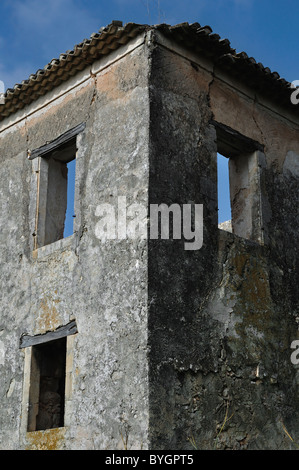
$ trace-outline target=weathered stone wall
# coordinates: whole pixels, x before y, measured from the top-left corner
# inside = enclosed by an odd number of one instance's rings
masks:
[[[161,46],[154,48],[152,57],[150,202],[184,203],[191,201],[204,204],[204,242],[200,252],[184,251],[183,244],[176,240],[149,244],[149,266],[150,400],[150,428],[151,446],[155,448],[244,449],[283,449],[292,446],[282,426],[298,441],[298,366],[291,364],[291,342],[298,337],[298,253],[298,231],[298,125],[280,114],[279,103],[271,110],[268,103],[220,73],[212,65],[178,49],[160,37]],[[220,122],[263,145],[264,150],[259,167],[261,233],[260,244],[217,229],[216,135],[212,121]]]
[[[103,58],[1,124],[0,133],[1,228],[0,247],[1,270],[0,361],[0,447],[4,449],[30,448],[87,449],[145,448],[158,449],[258,449],[285,449],[291,445],[282,426],[298,441],[298,369],[290,362],[291,342],[298,338],[298,234],[298,125],[293,117],[284,114],[278,103],[270,103],[220,72],[210,63],[157,35],[149,33]],[[27,153],[53,140],[84,121],[87,125],[77,137],[77,161],[74,236],[35,250],[38,159],[28,160]],[[79,333],[67,338],[66,374],[67,378],[65,427],[27,433],[28,389],[30,382],[30,348],[19,349],[20,338],[25,333],[32,336],[55,330],[75,319]],[[126,198],[127,207],[136,202],[149,209],[149,204],[203,204],[203,246],[198,250],[184,250],[184,240],[117,239],[101,242],[98,235],[99,205],[110,203],[116,210],[120,196]],[[254,203],[252,240],[218,229],[217,200],[217,137],[215,120],[260,144],[265,150],[251,160],[254,188],[260,188],[257,196],[248,185],[245,189]]]
[[[121,49],[111,57],[111,65],[106,61],[92,64],[92,70],[85,70],[67,86],[74,87],[69,93],[62,84],[52,95],[40,99],[41,109],[30,114],[31,108],[27,110],[27,118],[0,133],[1,159],[1,326],[1,369],[0,448],[64,448],[101,449],[147,446],[148,394],[146,350],[147,346],[147,251],[146,240],[112,240],[102,244],[96,235],[98,204],[109,203],[117,207],[117,196],[126,196],[129,202],[139,201],[147,206],[148,168],[148,59],[141,40],[138,47],[123,58]],[[73,319],[77,321],[78,333],[74,337],[72,365],[72,388],[68,391],[67,424],[66,429],[42,431],[26,434],[27,407],[24,373],[25,350],[19,350],[20,337],[25,333],[35,335],[54,330]],[[33,240],[37,194],[37,161],[28,161],[27,152],[55,139],[82,122],[86,123],[85,129],[77,138],[77,171],[76,175],[75,232],[71,237],[33,251]]]

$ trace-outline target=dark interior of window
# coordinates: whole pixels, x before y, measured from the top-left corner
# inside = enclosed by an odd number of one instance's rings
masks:
[[[37,345],[32,347],[32,359],[30,383],[29,406],[30,410],[29,417],[28,430],[34,431],[50,429],[64,426],[65,379],[66,357],[66,337],[60,339]]]

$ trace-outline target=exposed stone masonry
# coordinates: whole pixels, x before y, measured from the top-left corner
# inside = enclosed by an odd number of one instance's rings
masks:
[[[298,442],[298,365],[291,362],[291,343],[298,338],[298,232],[299,124],[297,108],[287,100],[288,84],[266,68],[231,49],[230,44],[198,25],[160,26],[121,25],[114,23],[36,76],[6,93],[6,104],[0,110],[0,204],[1,313],[0,320],[0,448],[5,449],[123,449],[124,441],[129,449],[245,449],[289,449],[293,446],[284,429]],[[152,204],[203,204],[203,246],[198,250],[185,251],[183,239],[111,239],[102,244],[95,229],[99,221],[98,208],[101,204],[114,204],[119,196],[126,196],[128,206],[138,202],[147,208]],[[54,191],[41,147],[47,146],[51,156],[58,139],[71,134],[76,146],[76,180],[74,234],[64,240],[59,234],[48,242],[36,242],[50,232],[44,220],[60,179],[65,185],[65,175],[59,170]],[[218,229],[217,174],[217,154],[219,150],[231,161],[232,231]],[[42,349],[40,343],[59,345],[62,337],[65,348],[53,363],[53,354],[45,355],[47,374],[35,357]],[[26,103],[26,91],[35,92]],[[77,329],[66,328],[73,321]],[[44,90],[40,77],[46,77]],[[28,337],[32,343],[21,342]]]

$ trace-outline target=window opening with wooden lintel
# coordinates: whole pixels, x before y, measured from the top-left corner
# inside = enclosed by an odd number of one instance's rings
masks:
[[[29,160],[39,158],[37,173],[38,174],[37,187],[36,215],[35,219],[34,240],[34,249],[47,245],[67,237],[73,234],[73,225],[75,214],[75,189],[76,167],[77,135],[85,129],[85,122],[63,134],[56,139],[30,152],[29,153]]]
[[[223,187],[230,188],[225,192],[229,193],[228,201],[226,205],[228,211],[231,215],[231,220],[221,220],[222,212],[218,217],[219,228],[230,231],[240,237],[262,243],[263,241],[263,223],[262,219],[260,169],[262,160],[264,160],[263,147],[259,142],[245,136],[223,124],[213,121],[217,136],[218,184],[218,209],[221,208],[223,193]],[[227,175],[221,175],[220,170],[220,165],[223,158],[227,159]]]
[[[54,331],[35,336],[23,335],[20,341],[20,348],[30,349],[30,370],[27,374],[29,378],[27,394],[28,408],[27,431],[38,431],[62,427],[65,425],[65,416],[66,390],[70,388],[68,381],[70,380],[70,368],[67,363],[67,354],[70,355],[67,349],[67,338],[78,332],[76,322],[72,321],[68,325],[61,327]]]

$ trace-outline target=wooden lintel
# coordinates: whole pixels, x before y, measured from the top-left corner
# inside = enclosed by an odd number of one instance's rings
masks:
[[[43,334],[32,336],[26,334],[21,336],[20,340],[20,344],[19,348],[22,349],[28,347],[33,346],[62,338],[67,336],[76,334],[78,331],[75,319],[66,325],[58,328],[54,331],[50,331]]]
[[[50,142],[38,148],[28,152],[28,160],[32,160],[35,158],[43,156],[55,150],[62,145],[66,144],[75,137],[81,132],[85,129],[85,124],[84,122],[69,130],[57,138]]]
[[[224,124],[212,120],[211,124],[212,123],[216,130],[217,138],[217,148],[219,153],[229,158],[237,156],[241,154],[250,154],[258,150],[264,153],[264,146],[258,142],[244,135]]]

